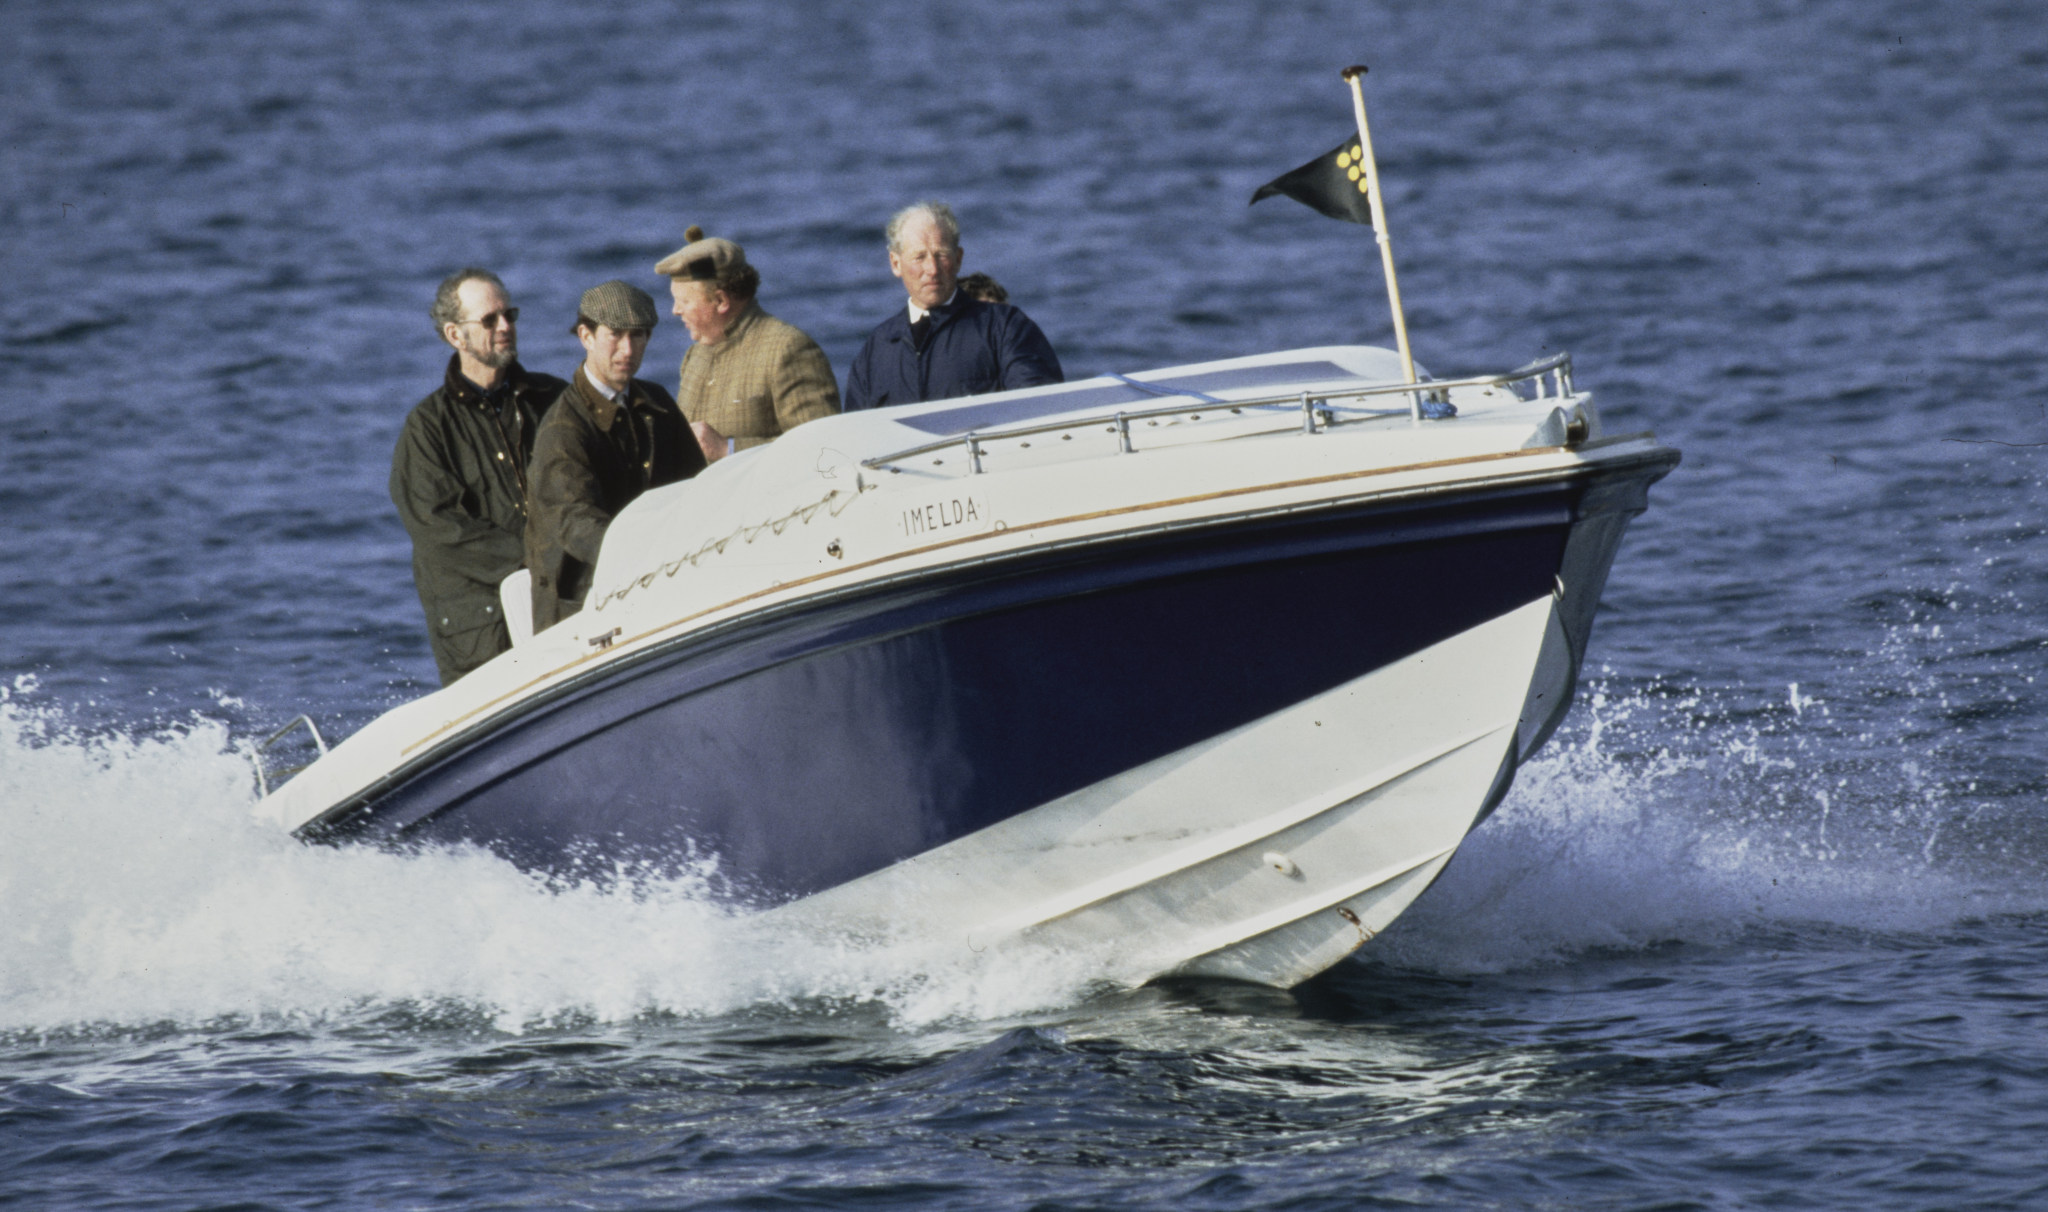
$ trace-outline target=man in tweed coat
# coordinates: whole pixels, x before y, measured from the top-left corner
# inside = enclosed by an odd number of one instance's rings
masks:
[[[761,278],[735,242],[707,237],[694,225],[686,233],[687,244],[658,263],[655,271],[671,278],[673,313],[683,321],[694,341],[681,362],[677,399],[709,460],[770,441],[799,425],[841,411],[836,379],[823,350],[805,333],[762,310],[755,298]]]

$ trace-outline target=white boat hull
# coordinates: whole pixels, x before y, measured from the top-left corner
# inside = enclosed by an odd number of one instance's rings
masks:
[[[1512,769],[1520,712],[1554,608],[1548,596],[1327,692],[867,876],[775,911],[776,916],[814,932],[954,938],[967,952],[1022,943],[1100,953],[1106,979],[1135,984],[1164,975],[1204,975],[1290,986],[1324,969],[1387,927],[1435,878]]]

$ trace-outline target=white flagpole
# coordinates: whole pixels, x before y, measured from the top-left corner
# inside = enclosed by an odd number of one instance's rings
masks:
[[[1363,64],[1345,68],[1341,76],[1349,83],[1353,99],[1371,215],[1385,275],[1396,337],[1406,383],[1418,382],[1408,339],[1374,153],[1370,136],[1360,79],[1368,70]],[[1411,393],[1411,414],[1414,420],[1421,420],[1421,392]]]

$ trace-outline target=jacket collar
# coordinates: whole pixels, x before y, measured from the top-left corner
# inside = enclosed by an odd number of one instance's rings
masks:
[[[749,300],[747,304],[727,327],[720,341],[707,345],[699,343],[692,345],[689,353],[712,359],[718,358],[728,350],[737,346],[764,313],[757,300]]]
[[[930,332],[932,336],[977,305],[978,301],[957,289],[948,301],[927,311],[931,326]],[[896,340],[911,341],[911,322],[907,308],[895,317],[901,328]],[[927,337],[927,349],[931,338]]]
[[[631,381],[615,400],[608,398],[590,380],[585,366],[579,365],[571,383],[578,400],[600,430],[609,433],[616,416],[630,405],[635,392],[636,383]]]
[[[956,284],[954,291],[943,301],[929,309],[921,308],[912,300],[907,300],[906,314],[910,322],[914,324],[928,315],[945,312],[963,297]]]
[[[503,391],[508,391],[516,395],[522,392],[526,385],[527,373],[516,359],[506,367],[499,387],[489,392],[484,391],[462,373],[459,354],[451,354],[444,376],[444,389],[452,400],[465,405],[479,404]]]

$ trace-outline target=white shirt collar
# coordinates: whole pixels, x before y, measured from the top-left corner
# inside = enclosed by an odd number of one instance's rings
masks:
[[[622,392],[609,387],[595,375],[590,374],[586,366],[582,371],[585,378],[598,393],[608,400],[618,401]]]
[[[925,318],[929,311],[919,306],[912,300],[908,300],[907,304],[910,323],[915,323]],[[955,291],[937,306],[944,307],[950,304],[957,295],[958,291],[957,285]]]

